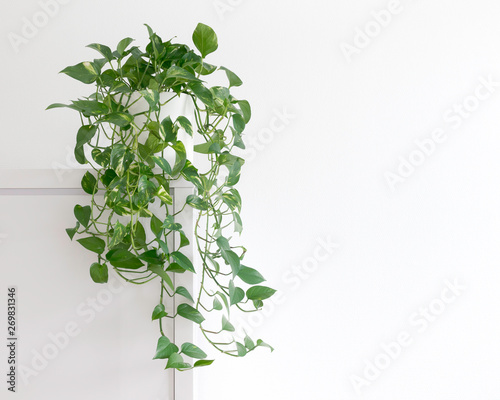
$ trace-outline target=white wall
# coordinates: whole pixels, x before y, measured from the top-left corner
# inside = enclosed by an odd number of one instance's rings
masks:
[[[365,360],[384,362],[382,343],[389,344],[406,332],[408,345],[362,392],[363,399],[495,399],[500,390],[499,296],[500,188],[500,140],[499,85],[478,90],[482,101],[469,97],[484,80],[500,81],[500,3],[491,0],[393,1],[391,22],[348,62],[341,49],[342,42],[352,45],[358,28],[378,29],[372,12],[389,8],[389,1],[204,0],[192,1],[70,1],[16,54],[6,38],[9,32],[20,32],[23,18],[30,18],[41,8],[36,1],[3,2],[1,52],[5,55],[0,76],[3,93],[0,168],[50,168],[65,163],[79,123],[70,111],[42,111],[51,102],[68,100],[82,93],[82,86],[55,72],[93,54],[82,46],[96,41],[111,45],[128,35],[144,43],[146,36],[142,23],[147,22],[165,38],[176,35],[185,42],[199,20],[212,26],[218,34],[221,48],[210,60],[233,69],[246,83],[235,93],[252,101],[254,116],[246,135],[254,144],[239,187],[244,199],[245,240],[249,250],[247,263],[262,269],[271,285],[281,290],[281,301],[252,330],[277,348],[271,356],[264,349],[240,360],[222,358],[198,374],[198,400],[274,398],[358,399],[350,378],[354,374],[364,379]],[[338,247],[311,273],[298,272],[295,266],[311,265],[319,240],[338,242]],[[385,173],[396,173],[402,161],[412,155],[419,164],[391,190]],[[418,159],[416,140],[427,140],[439,128],[432,155]],[[276,109],[293,114],[282,131],[270,133]],[[431,304],[441,314],[426,328],[417,312]],[[445,279],[467,287],[454,299],[445,290]],[[474,112],[460,119],[453,112],[453,105],[465,103]],[[444,310],[438,309],[442,291],[449,301]],[[223,3],[232,9],[222,14],[214,7]]]

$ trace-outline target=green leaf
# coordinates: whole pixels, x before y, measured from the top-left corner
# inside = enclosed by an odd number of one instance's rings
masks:
[[[244,131],[246,125],[243,118],[240,114],[233,114],[232,116],[233,122],[233,126],[236,131],[236,132],[241,133]]]
[[[225,204],[228,205],[231,210],[236,210],[241,211],[242,202],[241,201],[241,197],[239,193],[236,189],[233,188],[229,190],[229,191],[222,194],[222,199]]]
[[[232,213],[233,217],[234,231],[241,234],[242,230],[243,230],[242,221],[240,215],[236,212],[234,212]]]
[[[106,58],[107,61],[110,61],[114,59],[111,49],[107,46],[100,44],[94,43],[89,45],[86,47],[93,49],[97,51]]]
[[[186,271],[176,263],[173,262],[169,264],[166,270],[166,271],[176,273],[183,273]]]
[[[45,109],[47,110],[59,108],[68,108],[79,111],[78,110],[78,108],[72,105],[68,105],[60,103],[54,103],[50,105]]]
[[[242,165],[244,164],[244,160],[240,157],[233,155],[226,151],[222,152],[217,158],[217,162],[219,165],[223,165],[227,167],[229,171],[234,165],[237,161]]]
[[[100,73],[100,69],[97,65],[92,62],[83,62],[72,66],[70,66],[61,71],[61,73],[64,73],[73,78],[86,84],[94,83],[98,77]]]
[[[137,269],[145,265],[133,254],[127,250],[118,248],[110,251],[106,254],[106,257],[114,267],[118,268],[127,269]]]
[[[76,101],[72,101],[74,107],[79,111],[80,111],[86,115],[93,116],[99,116],[105,114],[109,112],[108,106],[105,104],[95,100],[78,100]]]
[[[191,367],[190,363],[185,363],[181,355],[177,353],[173,353],[169,358],[167,364],[166,369],[170,368],[181,369],[187,369]]]
[[[222,330],[225,331],[234,332],[235,330],[234,326],[232,325],[226,317],[224,314],[222,317]]]
[[[89,250],[98,254],[102,254],[104,252],[106,244],[102,239],[95,237],[88,237],[86,238],[78,239],[77,241],[84,247]]]
[[[164,254],[169,254],[170,252],[167,243],[166,243],[162,240],[158,238],[159,239],[156,239],[159,244],[160,248]]]
[[[121,243],[126,234],[126,227],[118,221],[117,221],[114,226],[113,236],[112,237],[109,243],[109,248],[112,248]]]
[[[136,256],[128,250],[120,248],[117,249],[114,249],[107,252],[106,257],[107,261],[121,261],[133,258]]]
[[[164,187],[160,185],[157,189],[156,194],[157,197],[165,204],[171,205],[173,204],[173,200],[170,194],[166,191]]]
[[[102,265],[98,263],[93,263],[90,268],[90,275],[92,279],[95,283],[107,283],[108,281],[108,269],[106,264]]]
[[[212,145],[218,143],[207,142],[205,143],[194,145],[194,151],[203,154],[209,154],[214,153],[216,152]]]
[[[230,250],[222,250],[221,248],[221,252],[222,256],[226,263],[230,265],[232,269],[233,275],[234,277],[238,274],[240,267],[240,259],[238,255],[234,252]]]
[[[162,221],[158,219],[154,214],[151,218],[150,222],[150,226],[151,230],[155,235],[158,239],[160,237],[163,231],[162,222]]]
[[[172,177],[180,173],[184,167],[186,162],[186,151],[184,145],[181,141],[176,141],[172,147],[176,153],[176,159],[172,173]]]
[[[159,133],[160,123],[156,121],[151,121],[146,126],[149,131],[153,134],[155,139],[158,140],[159,140],[160,136]],[[157,147],[156,146],[156,145],[152,147],[153,148]]]
[[[149,270],[157,275],[164,280],[171,289],[174,290],[174,286],[172,281],[170,277],[165,270],[164,270],[162,265],[159,265],[151,264],[149,265],[148,266],[148,270]]]
[[[209,54],[217,50],[218,46],[218,42],[217,37],[213,29],[205,24],[199,23],[196,28],[193,34],[192,39],[196,47],[200,52],[203,58],[204,58]]]
[[[190,242],[189,240],[182,230],[180,231],[179,232],[180,240],[179,249],[186,246],[190,244]]]
[[[245,292],[241,288],[237,287],[234,286],[234,284],[233,280],[230,280],[229,286],[230,304],[233,305],[238,303],[243,300],[245,296]]]
[[[137,46],[133,46],[130,50],[130,52],[132,55],[133,60],[131,60],[132,63],[136,63],[142,60],[142,58],[144,54]]]
[[[129,125],[133,120],[134,118],[130,113],[126,112],[113,112],[96,121],[99,123],[109,123],[114,124],[121,127],[125,127]]]
[[[208,203],[201,198],[201,197],[194,195],[188,195],[186,199],[186,203],[192,207],[199,210],[207,210],[208,208]]]
[[[84,125],[78,129],[78,133],[76,135],[76,145],[80,147],[89,142],[93,138],[97,131],[97,126],[91,125]]]
[[[176,353],[179,351],[178,347],[174,344],[165,336],[161,336],[158,341],[157,346],[156,353],[153,359],[166,359],[170,357],[171,355]]]
[[[240,259],[238,255],[230,249],[230,245],[227,239],[222,236],[217,238],[216,242],[221,251],[221,254],[226,263],[230,265],[232,269],[233,277],[237,275],[240,268]]]
[[[176,290],[175,289],[175,293],[180,295],[188,299],[189,300],[194,302],[194,301],[191,295],[188,290],[184,287],[182,286],[178,286]]]
[[[220,302],[217,297],[214,297],[213,302],[213,309],[214,309],[219,311],[223,309],[223,307],[221,303]]]
[[[198,65],[195,70],[202,75],[209,75],[216,71],[217,69],[217,67],[211,64],[210,64],[203,62]],[[200,59],[201,61],[201,56]]]
[[[155,194],[157,189],[153,182],[150,181],[146,175],[142,175],[138,180],[137,193],[137,200],[139,205],[143,206],[150,202]]]
[[[214,361],[215,360],[199,360],[194,363],[194,367],[200,367],[207,366],[211,365]]]
[[[241,86],[243,82],[241,80],[237,75],[228,69],[224,67],[221,66],[219,69],[225,71],[226,74],[229,81],[229,87],[233,87]]]
[[[98,190],[97,181],[93,174],[88,171],[84,174],[84,175],[81,182],[81,185],[84,191],[89,194],[94,195]]]
[[[248,299],[253,300],[264,300],[270,297],[276,293],[276,290],[263,286],[254,286],[250,288],[249,288],[246,293]]]
[[[193,75],[193,74],[186,70],[178,66],[173,65],[166,72],[167,78],[174,78],[179,80],[194,81],[198,81],[200,80]]]
[[[241,149],[245,149],[246,147],[243,141],[242,136],[242,135],[234,130],[235,129],[231,127],[232,132],[234,135],[234,146],[239,148]]]
[[[118,81],[113,81],[109,90],[111,91],[109,92],[124,93],[131,93],[132,91],[126,83]]]
[[[100,69],[105,65],[107,60],[104,58],[93,59],[94,64]],[[109,71],[104,71],[108,73],[106,74],[104,75],[109,75],[110,71],[108,70]],[[103,74],[101,74],[101,79],[103,76]]]
[[[264,305],[263,301],[261,300],[254,300],[252,301],[256,310],[257,310],[261,309]]]
[[[137,221],[132,231],[132,235],[134,236],[134,243],[136,248],[139,249],[145,247],[147,247],[146,240],[146,233],[143,225],[138,221]]]
[[[204,189],[203,184],[199,175],[198,172],[197,168],[193,166],[191,162],[188,160],[186,160],[185,165],[181,173],[184,178],[189,182],[193,183],[198,189],[202,190]]]
[[[205,105],[209,107],[213,107],[214,105],[214,101],[212,92],[201,83],[197,82],[198,83],[191,83],[189,86],[198,99],[200,99]]]
[[[117,175],[114,170],[110,169],[107,169],[104,174],[100,177],[102,183],[107,187],[113,182],[116,177],[117,179]]]
[[[187,342],[181,345],[181,353],[183,353],[189,357],[199,359],[203,359],[207,357],[207,354],[201,349],[197,346],[191,343]]]
[[[140,93],[148,103],[152,111],[154,111],[158,110],[159,96],[159,95],[158,91],[150,89],[151,88],[147,88],[139,91]]]
[[[153,32],[153,30],[147,24],[143,24],[147,27],[149,33],[150,43],[147,47],[148,52],[151,54],[151,52],[148,48],[152,48],[155,56],[157,58],[162,54],[164,50],[164,46],[161,40],[157,34]]]
[[[121,57],[123,55],[126,49],[134,40],[134,39],[133,39],[129,37],[123,39],[118,43],[117,47],[117,51]]]
[[[241,168],[241,164],[239,161],[235,161],[232,167],[230,168],[229,173],[226,184],[229,186],[233,186],[237,184],[240,178]]]
[[[102,153],[99,149],[94,148],[92,151],[92,156],[95,162],[101,166],[104,167],[108,166],[110,161],[111,152],[111,148],[107,147]]]
[[[133,161],[135,157],[134,153],[128,149],[125,145],[121,144],[115,144],[112,150],[110,162],[111,166],[118,176],[123,176],[130,166]]]
[[[203,175],[199,177],[202,179],[203,185],[203,190],[207,192],[209,192],[214,185],[216,181],[214,178],[210,179]]]
[[[200,312],[188,304],[184,303],[178,306],[177,311],[178,315],[179,315],[198,324],[201,324],[205,319]]]
[[[75,227],[73,228],[67,228],[66,231],[71,240],[75,237],[74,236],[77,232],[80,226],[80,224],[81,223],[77,222]]]
[[[247,350],[245,346],[242,344],[238,342],[236,342],[237,349],[237,353],[239,357],[243,357],[247,354]]]
[[[242,112],[243,117],[245,124],[246,122],[247,125],[251,118],[251,107],[248,101],[244,100],[241,100],[237,101],[238,104],[239,105]]]
[[[216,240],[218,247],[222,250],[230,250],[231,248],[229,242],[225,237],[221,236],[219,236]]]
[[[216,112],[221,115],[225,115],[228,109],[230,101],[230,93],[228,88],[219,86],[215,86],[210,89],[213,95],[214,99],[214,104]]]
[[[251,338],[247,335],[246,335],[244,339],[244,342],[245,346],[248,350],[252,350],[256,347],[255,344]]]
[[[80,164],[85,164],[86,162],[84,153],[83,146],[87,143],[93,138],[97,131],[97,126],[91,125],[85,125],[80,127],[78,131],[77,136],[75,151],[75,156],[77,160]]]
[[[171,255],[175,261],[182,269],[195,273],[195,271],[193,265],[189,259],[183,254],[177,251],[171,253]]]
[[[219,292],[216,293],[222,300],[223,301],[226,308],[229,314],[230,310],[230,306],[226,295],[225,294],[225,293],[219,291]]]
[[[91,213],[91,207],[89,206],[85,206],[83,207],[79,205],[75,205],[74,210],[74,214],[79,223],[85,227],[88,227],[90,219]]]
[[[221,152],[221,146],[223,146],[225,145],[223,141],[219,141],[221,142],[215,142],[210,145],[209,152],[212,152],[218,154]]]
[[[159,257],[156,249],[153,249],[146,251],[138,256],[138,258],[150,264],[158,264],[162,262],[161,258]]]
[[[167,215],[163,223],[162,227],[168,230],[172,230],[179,231],[182,229],[182,225],[178,223],[175,222],[175,217],[172,215]]]
[[[210,261],[214,267],[216,271],[217,275],[218,274],[220,270],[220,266],[216,260],[209,255],[207,255],[207,257]]]
[[[193,129],[191,123],[187,118],[183,116],[179,116],[176,121],[177,121],[182,128],[191,136],[193,135]]]
[[[119,261],[112,261],[110,262],[114,267],[122,269],[130,269],[134,270],[139,268],[143,266],[144,264],[136,257],[128,259]]]
[[[160,125],[159,128],[159,134],[161,139],[165,142],[175,142],[176,140],[177,135],[176,134],[176,130],[172,121],[170,117],[168,116],[162,120]]]
[[[154,309],[152,315],[152,320],[157,320],[159,319],[167,316],[167,314],[165,311],[165,306],[162,304],[158,304]]]
[[[172,173],[172,170],[170,165],[167,160],[160,156],[151,156],[151,158],[155,163],[159,167],[165,172],[169,175],[173,174]]]
[[[237,276],[241,279],[246,283],[252,285],[258,284],[264,282],[265,280],[263,276],[256,270],[252,268],[244,266],[241,266]]]
[[[258,339],[256,345],[256,347],[266,347],[270,349],[272,353],[274,350],[274,348],[260,339]]]

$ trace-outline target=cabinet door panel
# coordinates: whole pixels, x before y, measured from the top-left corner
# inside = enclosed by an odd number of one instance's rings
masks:
[[[18,305],[17,315],[18,327],[18,399],[23,400],[44,398],[82,400],[107,400],[111,399],[130,400],[173,400],[173,372],[164,370],[164,361],[152,360],[158,337],[157,323],[151,321],[151,313],[158,300],[157,280],[141,286],[126,284],[111,272],[109,284],[97,285],[89,277],[89,266],[96,261],[92,254],[76,242],[71,242],[65,232],[73,220],[73,208],[76,203],[85,204],[89,197],[74,195],[2,195],[0,199],[0,239],[1,291],[5,304],[0,307],[1,326],[6,326],[7,287],[17,287]],[[7,360],[6,348],[1,345],[1,360]],[[166,320],[168,334],[172,334],[173,326]]]

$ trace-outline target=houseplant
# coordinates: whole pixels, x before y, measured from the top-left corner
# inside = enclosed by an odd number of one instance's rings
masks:
[[[66,230],[71,239],[78,235],[78,242],[86,249],[96,254],[96,262],[90,266],[90,276],[97,283],[107,283],[110,268],[128,283],[137,285],[159,283],[158,304],[152,311],[152,319],[158,321],[160,336],[154,358],[167,360],[166,368],[184,370],[211,364],[203,350],[193,343],[174,343],[165,334],[162,324],[165,318],[185,318],[198,325],[207,341],[219,351],[231,356],[240,357],[260,346],[271,347],[261,340],[227,338],[235,329],[230,320],[230,310],[235,307],[246,312],[258,311],[276,291],[261,284],[265,280],[258,271],[242,264],[246,249],[240,245],[235,245],[232,236],[242,232],[240,195],[236,188],[244,160],[233,153],[236,148],[244,149],[243,132],[251,117],[250,104],[245,100],[239,100],[231,95],[231,89],[243,83],[230,69],[209,64],[204,59],[218,48],[217,36],[211,28],[201,23],[195,29],[192,39],[198,52],[185,45],[163,40],[148,26],[149,42],[144,50],[132,45],[133,39],[125,38],[118,43],[116,50],[101,44],[88,45],[100,54],[100,58],[67,67],[61,72],[92,87],[92,93],[67,104],[54,103],[47,108],[69,108],[79,113],[81,124],[76,137],[75,158],[80,164],[87,164],[92,168],[83,175],[81,183],[83,190],[89,194],[89,205],[75,205],[76,226]],[[192,261],[182,252],[190,239],[178,222],[172,208],[171,183],[182,178],[193,185],[193,193],[186,197],[184,207],[192,207],[196,213],[193,241],[201,264],[196,271]],[[194,116],[179,115],[175,118],[162,112],[168,104],[182,98],[190,100]],[[198,283],[197,293],[191,293],[184,287],[173,285],[172,274],[196,274]],[[205,159],[199,164],[187,157],[186,140],[181,140],[182,134],[195,140],[194,151]],[[178,306],[174,315],[167,314],[165,305],[172,296],[182,296],[186,301]],[[217,73],[225,73],[229,86],[210,86],[204,81]],[[207,314],[220,313],[218,329],[208,329],[205,325]],[[174,235],[177,239],[175,249],[170,240]],[[184,357],[198,360],[193,363]]]

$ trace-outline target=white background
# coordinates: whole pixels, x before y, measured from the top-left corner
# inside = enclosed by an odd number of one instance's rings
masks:
[[[148,23],[165,39],[174,36],[188,44],[195,25],[201,21],[213,27],[219,36],[219,49],[208,61],[231,68],[246,82],[233,93],[252,102],[253,118],[246,132],[251,148],[239,187],[244,201],[244,240],[248,249],[247,264],[263,271],[270,285],[280,290],[281,301],[266,311],[266,316],[252,322],[252,333],[277,347],[273,354],[260,350],[241,360],[219,357],[212,367],[201,370],[197,376],[197,400],[276,398],[298,399],[495,400],[500,395],[500,328],[499,305],[500,175],[500,87],[493,87],[487,100],[469,99],[482,79],[500,82],[500,3],[490,0],[402,1],[389,24],[349,61],[340,49],[343,43],[353,45],[357,30],[373,25],[373,12],[388,9],[387,1],[198,0],[190,1],[71,0],[61,7],[34,36],[15,51],[8,38],[9,33],[21,34],[23,18],[32,19],[42,8],[36,1],[2,2],[1,82],[3,96],[0,168],[69,168],[78,121],[72,111],[43,111],[49,103],[67,101],[85,93],[82,85],[56,72],[95,55],[83,46],[96,41],[113,46],[123,37],[132,36],[142,45],[147,40],[143,23]],[[413,340],[358,396],[351,382],[352,374],[364,378],[365,360],[372,363],[383,351],[381,345],[393,342],[405,330]],[[397,173],[400,163],[418,149],[415,140],[427,140],[435,129],[443,129],[445,140],[392,190],[386,179],[387,172]],[[420,331],[411,321],[414,313],[438,300],[447,280],[466,286],[426,330]],[[458,127],[443,118],[449,109],[465,101],[475,109]],[[313,259],[319,240],[328,241],[338,242],[338,248],[320,261]],[[295,116],[277,130],[272,117],[284,109]],[[312,273],[294,267],[318,265]]]

